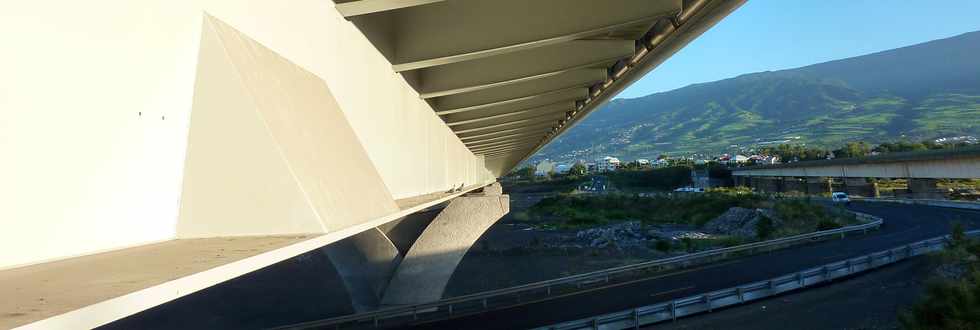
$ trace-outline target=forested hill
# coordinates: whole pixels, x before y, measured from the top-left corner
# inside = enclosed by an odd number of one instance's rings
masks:
[[[679,89],[638,98],[613,100],[541,151],[535,158],[545,157],[560,160],[585,159],[601,155],[613,155],[628,159],[654,157],[662,153],[680,154],[726,152],[734,149],[782,142],[805,143],[812,146],[837,147],[846,141],[861,140],[872,142],[965,135],[980,135],[980,31],[906,47],[787,70],[753,73],[714,82],[692,85]]]

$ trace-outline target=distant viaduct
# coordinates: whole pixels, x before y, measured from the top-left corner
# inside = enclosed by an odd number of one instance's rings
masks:
[[[768,192],[801,192],[811,194],[820,194],[835,191],[844,191],[851,195],[877,197],[879,193],[877,182],[867,179],[908,179],[907,191],[895,193],[915,198],[930,198],[941,197],[942,193],[937,187],[938,179],[967,179],[980,178],[980,147],[963,148],[918,152],[913,152],[856,158],[849,158],[747,167],[733,170],[733,177],[736,185],[751,187],[756,190]],[[835,179],[839,179],[840,183],[835,183]]]

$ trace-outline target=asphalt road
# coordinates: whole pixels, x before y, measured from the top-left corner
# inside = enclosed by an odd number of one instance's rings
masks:
[[[642,329],[675,330],[785,330],[790,323],[793,330],[845,329],[901,329],[898,315],[919,301],[935,265],[928,257],[920,256],[905,261],[885,266],[861,275],[838,280],[828,285],[823,285],[745,304],[679,319],[675,322],[665,322],[647,326]]]
[[[934,207],[885,203],[866,203],[854,202],[850,209],[883,217],[886,223],[879,231],[843,240],[834,240],[794,247],[765,254],[736,259],[695,269],[679,270],[674,273],[547,301],[533,303],[455,319],[415,325],[419,329],[507,329],[530,328],[612,312],[726,288],[742,284],[766,279],[843,259],[854,257],[937,236],[948,234],[951,224],[955,222],[963,223],[968,229],[980,229],[980,212],[974,211]]]

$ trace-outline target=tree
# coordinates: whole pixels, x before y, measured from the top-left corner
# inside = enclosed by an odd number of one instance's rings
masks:
[[[848,142],[845,146],[840,149],[834,150],[834,154],[836,158],[846,158],[863,157],[869,155],[871,152],[871,148],[869,144],[863,141],[857,142]]]
[[[783,162],[802,161],[826,159],[828,153],[826,150],[819,148],[812,148],[797,144],[781,144],[774,147],[764,147],[759,150],[759,154],[770,156],[778,156]]]
[[[523,177],[529,179],[533,179],[535,175],[536,169],[533,165],[527,165],[519,171],[519,174]]]
[[[587,167],[583,164],[581,162],[577,162],[570,168],[569,173],[569,174],[574,175],[585,175],[587,172]]]

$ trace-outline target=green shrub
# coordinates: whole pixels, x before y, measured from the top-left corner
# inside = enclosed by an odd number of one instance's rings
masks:
[[[980,329],[980,272],[974,270],[968,278],[958,281],[932,281],[928,285],[923,299],[909,310],[900,315],[900,321],[904,329]]]
[[[756,234],[759,239],[768,239],[774,233],[775,229],[774,223],[772,219],[763,215],[761,215],[755,226]]]
[[[670,251],[672,247],[670,242],[666,240],[660,239],[658,239],[655,243],[655,244],[654,248],[659,251],[664,252],[668,252]]]
[[[951,238],[951,244],[953,248],[957,247],[964,246],[967,240],[964,226],[961,222],[953,223],[950,236]]]

